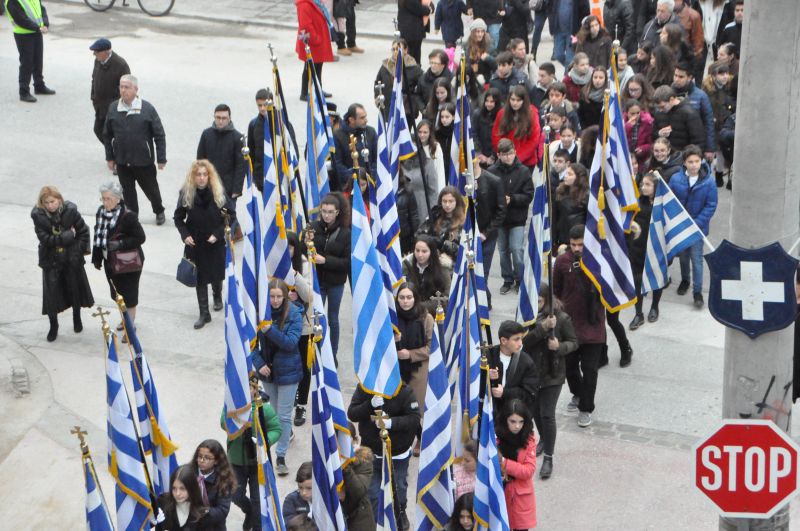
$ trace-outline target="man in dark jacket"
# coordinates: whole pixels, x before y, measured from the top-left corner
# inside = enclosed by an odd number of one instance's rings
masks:
[[[635,30],[634,12],[630,0],[606,0],[603,7],[603,24],[613,39],[619,40],[623,49],[627,51],[629,55],[635,54],[637,50],[637,36]]]
[[[594,400],[597,384],[599,362],[606,340],[605,313],[597,289],[580,266],[583,248],[584,225],[575,225],[569,232],[569,250],[557,257],[553,271],[553,293],[562,303],[565,311],[572,319],[579,345],[578,349],[567,357],[566,366],[566,376],[569,388],[573,396],[567,407],[569,413],[578,412],[578,427],[588,427],[592,422],[591,414],[595,408]]]
[[[377,176],[377,133],[374,128],[367,125],[367,111],[359,102],[350,105],[343,118],[343,122],[338,130],[334,133],[335,149],[334,162],[338,178],[343,180],[352,178],[354,165],[350,145],[350,135],[354,135],[356,139],[356,148],[359,154],[359,166],[367,168],[370,175]],[[330,191],[339,191],[343,190],[345,183],[330,181]],[[366,147],[369,151],[368,160],[364,156],[362,150]]]
[[[519,85],[527,86],[527,76],[522,72],[514,68],[514,59],[512,53],[508,51],[503,51],[497,55],[496,60],[497,64],[497,68],[489,83],[491,88],[497,88],[501,93],[503,102],[507,99],[512,86]]]
[[[498,144],[498,162],[489,168],[490,172],[498,176],[503,184],[505,200],[507,207],[503,227],[499,230],[498,243],[500,258],[501,274],[503,278],[503,284],[500,290],[500,294],[506,294],[513,288],[518,291],[523,272],[524,236],[524,228],[527,217],[528,207],[533,198],[534,188],[530,172],[518,159],[512,141],[508,139],[501,139]]]
[[[684,32],[680,19],[674,13],[674,0],[657,0],[656,5],[656,12],[655,17],[644,26],[642,34],[639,40],[640,43],[646,42],[650,42],[654,48],[660,45],[660,33],[664,26],[671,23],[676,24]]]
[[[263,183],[263,161],[264,153],[263,149],[264,139],[264,126],[265,120],[268,120],[269,108],[273,103],[273,95],[269,89],[262,88],[257,91],[255,99],[258,110],[258,115],[249,122],[248,129],[247,140],[250,156],[252,163],[252,174],[258,189],[262,191]]]
[[[679,63],[675,68],[672,87],[678,97],[689,103],[700,115],[703,125],[705,133],[705,144],[704,155],[706,160],[711,162],[716,151],[715,126],[714,112],[709,97],[701,88],[697,87],[694,81],[691,68],[686,63]]]
[[[397,18],[398,29],[401,38],[405,39],[408,46],[409,53],[415,60],[418,64],[421,63],[421,45],[426,33],[429,29],[429,21],[425,22],[425,17],[430,17],[434,10],[434,6],[432,2],[426,5],[420,0],[399,0]]]
[[[495,251],[498,236],[503,227],[507,209],[503,184],[499,177],[487,170],[482,170],[477,161],[473,166],[477,189],[476,209],[477,215],[477,223],[482,241],[484,273],[485,278],[489,278],[493,256]],[[491,300],[491,295],[487,292]]]
[[[384,104],[383,111],[384,119],[388,122],[392,92],[394,87],[397,51],[400,46],[403,54],[402,83],[403,104],[409,126],[413,126],[419,113],[424,107],[418,96],[418,84],[423,72],[420,66],[408,52],[408,47],[404,40],[400,39],[392,43],[392,54],[388,59],[384,59],[375,80],[376,91],[379,83],[381,87],[380,91],[384,98]]]
[[[668,86],[660,86],[654,93],[653,101],[658,111],[654,114],[653,139],[664,137],[669,140],[673,150],[682,151],[688,144],[694,144],[705,148],[706,142],[706,132],[699,114],[688,101],[681,101],[675,94],[674,90]]]
[[[554,40],[554,51],[551,59],[559,61],[566,67],[572,62],[574,51],[571,41],[572,36],[576,35],[584,18],[590,14],[589,0],[550,0],[548,7],[548,18],[549,30]]]
[[[392,463],[397,495],[396,500],[401,516],[400,528],[409,529],[402,522],[409,522],[405,514],[407,499],[407,477],[413,442],[421,426],[420,406],[411,387],[403,383],[395,397],[385,399],[378,395],[369,395],[359,384],[352,398],[347,414],[349,419],[358,423],[358,431],[361,437],[361,444],[370,448],[374,455],[372,480],[368,491],[374,514],[378,514],[378,495],[380,491],[383,472],[382,467],[383,443],[379,434],[381,421],[389,433],[392,450]],[[383,419],[376,419],[376,411],[381,411]]]
[[[4,4],[7,9],[7,15],[11,22],[15,41],[19,55],[19,95],[21,101],[30,103],[38,101],[30,92],[30,82],[33,77],[35,93],[41,95],[52,95],[56,92],[46,86],[43,77],[43,35],[49,32],[49,20],[46,9],[39,0],[5,0]]]
[[[105,121],[109,106],[119,95],[119,81],[122,76],[131,73],[130,69],[125,59],[112,51],[111,43],[108,39],[102,38],[95,41],[89,48],[93,53],[95,58],[91,86],[91,98],[95,112],[94,133],[100,142],[105,143],[103,134]]]
[[[452,82],[453,74],[447,67],[449,60],[446,51],[439,49],[435,49],[428,55],[429,63],[429,69],[419,78],[418,87],[418,92],[421,99],[420,108],[422,111],[431,99],[434,82],[441,77],[446,78],[448,82]]]
[[[721,20],[716,42],[717,50],[722,44],[729,43],[735,44],[737,57],[741,55],[741,37],[744,13],[744,0],[736,0],[732,2],[734,5],[734,20],[727,23],[723,23],[725,18],[723,14],[723,20]]]
[[[167,161],[165,132],[158,114],[153,105],[138,96],[138,79],[130,74],[121,76],[119,87],[120,98],[109,105],[104,130],[104,139],[107,163],[110,170],[116,170],[123,190],[125,205],[129,209],[139,213],[138,198],[135,185],[137,181],[151,204],[158,225],[163,225],[165,221],[164,209],[157,180],[156,162],[159,170],[163,170]]]
[[[499,346],[490,350],[488,355],[489,373],[494,410],[502,412],[505,402],[515,399],[521,399],[532,412],[533,406],[533,400],[539,385],[536,368],[532,359],[528,354],[522,351],[522,339],[526,331],[524,326],[514,321],[503,321],[500,326],[498,332]]]

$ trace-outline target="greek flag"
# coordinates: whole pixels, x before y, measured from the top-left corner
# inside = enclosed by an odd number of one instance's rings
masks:
[[[642,292],[645,293],[665,287],[668,277],[668,263],[682,251],[703,239],[703,234],[664,180],[659,178],[657,182],[651,217],[642,282]],[[640,237],[646,237],[643,233]]]
[[[139,424],[139,433],[143,449],[146,454],[150,454],[153,461],[153,469],[152,483],[156,496],[169,492],[171,488],[169,481],[171,475],[178,466],[175,452],[178,448],[171,439],[168,427],[160,407],[155,383],[134,326],[127,311],[123,313],[125,331],[134,354],[131,363],[132,380]]]
[[[474,197],[474,188],[471,195],[466,193],[466,189],[467,181],[465,173],[472,173],[472,160],[476,157],[472,135],[469,99],[465,84],[466,66],[466,58],[462,55],[458,72],[459,82],[456,103],[456,113],[454,121],[453,136],[451,147],[451,161],[450,168],[446,168],[448,176],[447,183],[457,188],[462,195]]]
[[[396,193],[398,189],[400,162],[414,156],[416,152],[409,130],[403,99],[402,89],[404,73],[404,61],[402,47],[398,46],[395,68],[395,74],[389,110],[389,123],[391,154],[390,159],[390,165],[392,184],[392,191]]]
[[[225,400],[223,410],[226,431],[229,439],[235,438],[251,424],[251,400],[248,375],[252,367],[250,352],[250,346],[255,337],[255,332],[247,323],[239,294],[239,283],[235,273],[231,247],[229,244],[226,248],[226,276],[225,329],[226,351],[225,370]]]
[[[479,531],[509,531],[508,516],[499,459],[496,444],[490,383],[487,378],[486,393],[481,420],[480,436],[476,477],[473,514]]]
[[[478,315],[481,325],[490,326],[488,303],[487,286],[484,270],[482,241],[480,237],[480,231],[475,222],[477,218],[475,201],[471,201],[463,230],[468,236],[474,256],[474,273],[473,277],[476,291],[478,308]]]
[[[252,164],[249,155],[245,155],[246,179],[246,184],[243,192],[242,199],[246,206],[244,213],[240,220],[244,238],[243,262],[241,271],[243,292],[242,302],[248,326],[255,330],[260,329],[267,317],[268,280],[262,242],[265,231],[263,214],[264,210],[262,193],[258,190],[252,175]],[[248,352],[255,348],[255,342],[253,342]]]
[[[359,382],[368,393],[381,395],[386,398],[394,397],[399,390],[401,382],[399,370],[399,365],[389,310],[386,298],[380,262],[371,233],[361,193],[352,194],[353,204],[351,242],[351,278],[353,305],[354,353],[354,366]]]
[[[87,531],[114,531],[113,524],[106,505],[105,500],[99,486],[99,484],[91,457],[85,456],[83,459],[83,467],[86,490],[86,500],[85,504],[87,527]]]
[[[378,513],[376,516],[376,531],[397,531],[398,528],[393,505],[392,475],[390,442],[384,442],[383,458],[381,459],[382,465],[382,469],[381,488],[378,494]]]
[[[540,179],[535,185],[531,211],[525,230],[527,244],[524,256],[524,271],[520,289],[518,312],[525,326],[529,326],[536,321],[538,313],[538,298],[545,265],[551,251],[550,228],[550,216],[547,196],[549,192],[547,178],[541,171],[539,175]]]
[[[256,418],[252,420],[256,434],[256,449],[258,464],[257,474],[259,487],[261,525],[262,531],[285,531],[285,525],[281,509],[280,498],[277,487],[272,464],[269,458],[269,452],[267,439],[260,421]],[[260,407],[255,413],[260,415]]]
[[[584,237],[584,252],[581,264],[582,268],[598,289],[603,304],[610,312],[616,312],[635,303],[636,295],[625,236],[627,215],[638,211],[638,201],[635,194],[626,194],[626,180],[632,183],[630,175],[630,162],[624,142],[624,130],[620,139],[619,129],[614,122],[617,118],[622,119],[614,100],[610,100],[604,115],[603,138],[598,137],[596,149],[591,168],[590,192]]]
[[[277,180],[276,147],[273,141],[274,133],[273,128],[277,118],[273,107],[268,110],[268,119],[264,119],[264,173],[263,180],[264,218],[265,232],[263,242],[263,250],[268,278],[277,278],[285,281],[290,287],[294,285],[294,280],[288,246],[279,184]]]
[[[108,462],[109,472],[115,481],[115,488],[117,527],[118,531],[137,531],[149,527],[150,518],[152,514],[151,497],[146,476],[145,466],[132,415],[131,407],[123,381],[117,353],[116,334],[112,332],[109,336],[107,357],[106,361],[107,411]]]
[[[397,326],[397,318],[394,300],[394,292],[404,281],[399,237],[400,229],[395,195],[389,170],[389,155],[387,147],[387,138],[382,113],[378,113],[378,149],[377,172],[374,183],[368,185],[370,199],[371,231],[373,241],[377,242],[376,246],[380,261],[386,299],[393,325]]]
[[[305,63],[309,73],[309,83],[307,115],[307,131],[306,164],[307,168],[304,192],[307,204],[307,210],[310,222],[319,218],[319,207],[321,200],[330,190],[326,164],[334,148],[333,135],[327,113],[327,106],[311,57]]]
[[[451,399],[447,372],[440,347],[438,327],[434,326],[431,340],[427,388],[425,398],[417,490],[416,531],[428,531],[444,528],[453,510],[453,486],[451,481],[449,468],[452,462],[453,454],[450,405]]]
[[[277,122],[277,133],[280,139],[279,160],[278,167],[281,175],[279,182],[286,183],[282,193],[285,199],[283,203],[285,211],[285,218],[288,222],[288,228],[298,235],[306,223],[299,183],[300,179],[298,149],[292,137],[285,98],[276,62],[273,67],[273,76],[276,98]]]
[[[462,442],[471,437],[475,430],[479,411],[480,367],[480,333],[474,269],[469,268],[466,248],[463,239],[457,257],[444,325],[445,332],[446,360],[452,394],[458,407],[455,425],[455,440]],[[461,444],[456,444],[456,455],[461,455]]]
[[[615,63],[611,60],[610,76],[610,92],[607,119],[607,129],[609,137],[609,151],[608,164],[617,177],[613,183],[613,191],[618,198],[623,218],[623,226],[625,233],[630,232],[633,219],[640,209],[638,202],[639,192],[632,169],[631,157],[626,135],[619,92],[619,81]]]

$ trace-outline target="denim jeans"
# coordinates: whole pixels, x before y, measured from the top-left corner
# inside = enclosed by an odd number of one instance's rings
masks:
[[[328,322],[329,324],[331,345],[334,358],[338,368],[338,363],[337,356],[340,332],[339,325],[339,312],[344,290],[344,284],[340,285],[327,287],[320,287],[323,304],[327,303]]]
[[[494,52],[499,42],[500,32],[501,26],[500,22],[495,24],[489,24],[487,27],[487,32],[491,36],[492,40],[490,48],[488,51],[490,53]]]
[[[285,457],[289,446],[292,429],[294,402],[298,384],[278,385],[268,382],[264,382],[264,389],[270,398],[270,403],[277,413],[280,421],[282,432],[281,436],[276,446],[276,453],[278,457]]]
[[[237,487],[232,496],[232,500],[235,505],[241,509],[245,516],[250,515],[250,521],[253,525],[253,531],[261,531],[260,504],[258,478],[256,465],[231,465],[234,471],[237,479]],[[248,498],[245,492],[248,485],[250,494]]]
[[[704,242],[700,240],[679,254],[679,259],[681,275],[681,280],[688,282],[690,279],[690,270],[689,266],[691,261],[691,273],[692,289],[693,293],[701,293],[703,284],[703,248]]]
[[[407,503],[407,478],[410,459],[410,455],[403,459],[392,459],[392,476],[394,480],[395,496],[395,502],[399,511],[405,510]],[[381,489],[383,469],[382,457],[375,457],[373,461],[373,470],[372,479],[368,491],[368,493],[373,510],[373,515],[378,515],[378,496]]]
[[[498,231],[497,245],[499,250],[500,258],[501,273],[504,283],[520,283],[523,275],[524,237],[524,226],[508,228],[504,227]],[[512,257],[513,259],[513,271],[512,268]]]
[[[563,64],[565,68],[571,63],[574,55],[574,51],[571,42],[571,34],[567,32],[563,33],[557,33],[554,37],[554,43],[553,60],[557,60]]]
[[[543,9],[540,11],[534,13],[534,27],[532,35],[532,39],[530,49],[535,60],[536,59],[538,47],[541,41],[541,36],[547,17],[547,9]]]
[[[533,406],[533,418],[541,440],[544,446],[544,455],[553,457],[557,431],[555,415],[556,406],[563,384],[543,386],[536,394]]]

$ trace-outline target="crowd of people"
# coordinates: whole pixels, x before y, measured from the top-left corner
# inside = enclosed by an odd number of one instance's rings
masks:
[[[608,363],[606,323],[620,346],[622,368],[631,364],[633,349],[617,313],[605,311],[596,288],[580,267],[589,193],[589,170],[603,122],[603,106],[612,68],[618,75],[627,138],[640,195],[640,208],[627,243],[639,300],[629,331],[658,320],[662,290],[653,291],[646,321],[641,288],[652,200],[659,178],[667,182],[704,234],[708,234],[720,185],[730,187],[738,60],[744,0],[606,0],[602,20],[589,13],[589,0],[513,0],[498,9],[494,1],[398,0],[400,35],[377,72],[378,93],[389,97],[399,50],[403,50],[403,96],[417,154],[401,163],[397,205],[405,282],[396,291],[398,357],[403,386],[395,398],[372,396],[357,388],[347,412],[362,443],[346,472],[343,505],[351,529],[374,529],[383,451],[374,410],[382,409],[392,441],[396,499],[401,529],[409,529],[406,492],[409,460],[418,455],[432,334],[438,301],[447,296],[467,214],[467,199],[448,183],[459,66],[453,59],[458,39],[464,39],[466,94],[474,110],[471,119],[475,147],[476,217],[487,279],[497,251],[502,280],[498,294],[516,296],[523,276],[524,230],[534,193],[533,170],[549,152],[547,182],[552,201],[553,285],[540,287],[539,320],[531,327],[505,320],[498,329],[499,343],[489,354],[491,387],[510,525],[515,530],[537,526],[533,479],[537,456],[543,456],[539,477],[549,479],[554,472],[557,402],[565,381],[572,396],[565,411],[577,415],[578,427],[591,426],[599,368]],[[136,184],[149,200],[157,226],[167,221],[156,174],[167,165],[165,133],[155,106],[138,95],[138,80],[105,38],[90,46],[96,58],[92,86],[96,136],[104,146],[108,168],[118,177],[101,186],[93,238],[76,205],[64,199],[55,186],[42,187],[33,211],[43,281],[43,315],[49,316],[48,342],[58,338],[58,313],[72,308],[74,332],[82,331],[81,310],[95,303],[84,267],[85,255],[107,278],[111,297],[121,294],[135,321],[145,238]],[[241,133],[233,127],[230,108],[222,103],[214,109],[213,124],[201,134],[195,160],[188,169],[172,216],[187,258],[195,264],[198,315],[193,328],[202,329],[222,307],[226,224],[232,228],[234,242],[243,237],[236,221],[236,199],[242,195],[244,168]],[[259,331],[252,396],[263,395],[263,410],[255,413],[276,452],[276,473],[289,475],[286,459],[295,427],[305,424],[310,375],[302,359],[310,338],[311,271],[303,234],[288,233],[294,288],[275,278],[268,284],[272,322]],[[322,199],[313,230],[314,260],[326,309],[334,358],[340,351],[340,307],[350,271],[352,193],[366,194],[376,162],[377,136],[363,104],[351,103],[342,115],[331,112],[335,149],[328,172],[331,193]],[[231,501],[245,513],[245,529],[259,529],[255,451],[250,430],[224,447],[214,440],[203,441],[189,464],[179,467],[163,500],[161,529],[224,529]],[[324,62],[364,51],[357,47],[353,1],[298,1],[299,35],[311,46],[318,78]],[[51,94],[41,75],[41,37],[49,22],[38,0],[13,0],[7,3],[20,53],[20,99],[31,103],[30,78],[37,94]],[[471,529],[476,443],[469,440],[454,471],[457,499],[447,530]],[[314,529],[309,513],[311,470],[306,462],[296,472],[298,490],[289,495],[282,509],[292,529]],[[694,306],[702,309],[702,242],[680,254],[679,296],[692,289]],[[255,176],[263,173],[263,127],[273,94],[262,88],[254,96],[259,113],[247,126]],[[427,71],[421,67],[420,47],[432,21],[446,46],[429,52]],[[556,44],[550,62],[536,63],[542,27],[547,19]],[[334,56],[328,34],[319,37],[321,26],[339,46]],[[562,63],[566,75],[559,81],[554,62]],[[39,5],[37,21],[23,7]],[[350,139],[355,138],[359,160],[353,160]],[[305,60],[304,41],[298,40],[298,58]],[[301,99],[309,98],[305,77]]]

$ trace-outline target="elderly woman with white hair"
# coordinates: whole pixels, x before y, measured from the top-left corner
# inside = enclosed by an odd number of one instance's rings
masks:
[[[92,262],[97,270],[103,268],[110,286],[110,294],[113,300],[119,293],[123,297],[131,319],[135,319],[138,302],[139,283],[144,259],[144,255],[141,247],[147,238],[138,218],[137,213],[127,209],[124,203],[122,187],[116,182],[112,181],[100,186],[102,206],[97,210],[92,253]]]

